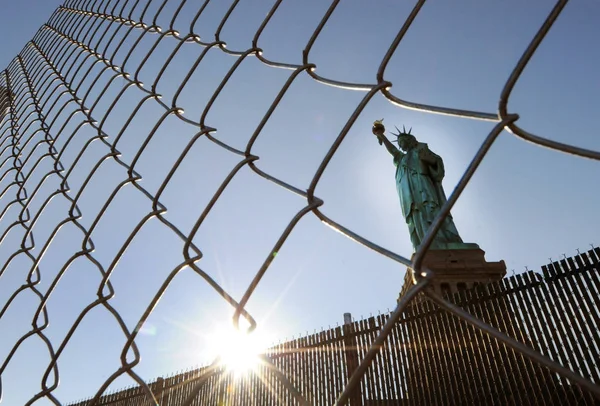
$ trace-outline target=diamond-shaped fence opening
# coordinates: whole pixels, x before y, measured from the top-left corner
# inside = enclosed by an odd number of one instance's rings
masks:
[[[578,385],[583,402],[600,395],[594,356],[599,351],[593,327],[598,313],[596,276],[587,276],[592,264],[568,264],[561,268],[578,280],[545,275],[548,285],[527,274],[478,293],[442,297],[427,288],[437,276],[421,263],[435,234],[503,130],[531,143],[585,159],[599,160],[600,152],[532,134],[508,108],[512,90],[567,2],[559,0],[539,27],[499,92],[497,112],[478,111],[406,101],[399,85],[397,94],[388,66],[413,30],[425,2],[399,6],[405,16],[388,31],[388,38],[369,38],[373,45],[352,53],[348,63],[328,66],[326,55],[352,46],[352,39],[340,34],[333,49],[325,49],[318,39],[341,31],[339,15],[348,11],[346,2],[243,1],[67,0],[0,75],[1,220],[0,317],[0,394],[6,401],[61,404],[73,399],[60,387],[89,379],[102,380],[86,404],[285,404],[355,404],[382,396],[388,399],[409,394],[407,402],[426,404],[462,394],[464,399],[509,402],[525,401],[519,387],[503,380],[517,365],[528,385],[541,391],[547,382]],[[140,335],[155,335],[151,319],[174,284],[195,294],[219,318],[234,313],[234,324],[253,331],[260,322],[253,314],[264,278],[277,278],[271,270],[287,240],[303,237],[307,220],[330,226],[371,255],[414,269],[418,280],[407,289],[393,312],[295,339],[268,350],[254,374],[237,379],[218,363],[149,383],[136,370],[141,358],[161,349],[141,344]],[[354,141],[349,134],[369,106],[385,98],[396,111],[407,109],[490,122],[491,126],[412,260],[388,249],[330,215],[321,193],[337,154]],[[352,65],[360,58],[373,67],[369,83],[354,82]],[[582,298],[585,314],[562,320],[557,308],[576,313],[580,307],[559,296],[567,291]],[[221,249],[239,254],[226,265],[237,270],[232,278],[213,271],[223,265]],[[33,397],[19,398],[14,393],[15,376],[25,376]],[[361,17],[370,23],[387,18],[385,5],[375,5]],[[107,389],[127,375],[136,386],[114,395]],[[568,340],[576,326],[588,340],[586,344]],[[302,127],[308,134],[286,138],[286,127]],[[429,360],[417,373],[407,368],[420,358]],[[43,368],[27,370],[27,359],[43,360]],[[479,389],[466,381],[478,379],[496,382]],[[242,218],[250,222],[236,230],[224,229]],[[540,336],[546,347],[532,345],[541,330],[552,342]],[[239,205],[234,212],[215,214],[218,207],[233,207]],[[503,324],[498,315],[508,315],[519,322]],[[515,293],[527,284],[536,295]],[[298,32],[310,25],[309,37],[301,40]],[[457,346],[452,359],[441,349]],[[432,335],[423,330],[425,324],[438,330]],[[459,334],[462,341],[450,343],[451,334]],[[312,242],[311,250],[317,252],[322,242]],[[288,27],[277,16],[287,14]],[[557,398],[541,396],[540,404]],[[472,373],[488,365],[496,369]],[[95,356],[113,361],[102,363]]]

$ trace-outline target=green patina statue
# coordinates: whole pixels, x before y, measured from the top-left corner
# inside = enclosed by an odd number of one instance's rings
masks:
[[[442,158],[431,151],[425,143],[418,142],[414,135],[404,130],[395,135],[400,149],[396,148],[384,135],[385,129],[381,120],[376,120],[373,125],[372,131],[378,138],[380,145],[383,143],[392,156],[396,167],[396,185],[401,205],[402,213],[408,226],[411,240],[415,252],[423,240],[428,230],[446,199],[442,186],[442,180],[445,173]],[[451,216],[448,215],[436,235],[430,247],[432,249],[459,249],[470,248],[477,245],[463,243]]]

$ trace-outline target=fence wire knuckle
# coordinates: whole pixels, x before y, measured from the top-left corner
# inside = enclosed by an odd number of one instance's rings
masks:
[[[134,371],[142,356],[135,340],[176,277],[187,268],[231,307],[233,326],[241,329],[240,317],[251,333],[259,324],[246,307],[276,256],[303,217],[313,215],[322,223],[363,246],[415,271],[415,282],[399,300],[393,313],[297,339],[293,355],[306,362],[313,356],[309,350],[327,341],[331,351],[367,348],[345,383],[321,383],[323,393],[312,393],[308,381],[316,376],[295,366],[295,375],[284,372],[277,361],[280,348],[262,356],[262,368],[271,372],[262,383],[283,404],[349,404],[374,364],[390,375],[396,371],[406,383],[409,371],[397,359],[423,353],[405,331],[394,333],[397,323],[439,311],[444,319],[433,319],[434,327],[445,323],[476,344],[478,355],[487,359],[499,375],[504,371],[500,362],[484,352],[491,337],[514,350],[510,358],[535,376],[535,370],[524,359],[546,367],[559,376],[562,383],[574,382],[600,399],[598,360],[589,356],[600,320],[594,309],[598,307],[596,277],[580,272],[576,279],[559,282],[586,299],[581,303],[558,302],[558,288],[542,283],[568,270],[588,269],[600,253],[594,246],[588,254],[564,259],[544,269],[544,278],[530,271],[460,298],[467,304],[463,308],[427,288],[437,275],[422,264],[435,236],[493,144],[504,130],[529,143],[589,159],[600,160],[600,152],[555,141],[532,133],[518,126],[519,113],[509,113],[511,94],[533,56],[568,1],[557,1],[508,77],[500,93],[497,113],[410,102],[392,91],[394,82],[387,80],[388,66],[426,1],[417,1],[381,59],[371,84],[349,82],[320,75],[311,51],[341,1],[332,0],[301,52],[300,61],[271,60],[260,45],[263,32],[276,17],[284,0],[275,0],[253,34],[247,49],[228,49],[225,31],[241,1],[233,0],[217,24],[212,38],[202,38],[197,30],[211,0],[198,3],[190,14],[191,0],[182,0],[171,10],[165,0],[65,0],[0,75],[0,184],[8,183],[0,192],[2,204],[0,245],[17,233],[20,242],[0,269],[0,284],[9,267],[20,260],[27,260],[26,276],[0,309],[0,322],[21,296],[29,295],[36,303],[30,330],[19,336],[0,365],[0,402],[3,393],[2,376],[25,341],[37,339],[44,345],[50,361],[43,374],[40,391],[27,402],[29,406],[42,398],[56,405],[64,404],[55,394],[61,379],[59,361],[89,312],[101,310],[111,317],[125,341],[119,357],[119,366],[84,405],[109,404],[107,390],[116,379],[127,375],[139,385],[127,396],[143,396],[145,404],[158,404],[183,385],[192,385],[179,404],[192,405],[211,379],[223,380],[224,370],[217,361],[169,387],[147,382]],[[320,180],[358,118],[376,94],[401,108],[496,123],[475,154],[411,260],[381,246],[322,213],[321,208],[326,202],[315,194]],[[201,267],[204,252],[194,242],[206,219],[232,181],[246,167],[248,172],[305,200],[305,206],[292,216],[238,301]],[[316,83],[364,93],[319,164],[306,190],[262,169],[260,155],[253,146],[292,85],[302,76]],[[113,303],[116,291],[111,278],[120,261],[147,223],[157,221],[162,229],[181,244],[181,258],[163,280],[131,330]],[[254,58],[266,68],[287,70],[289,74],[242,148],[232,145],[210,121],[210,112],[244,61]],[[201,139],[238,158],[187,231],[166,217],[165,191]],[[80,311],[60,342],[49,338],[47,329],[56,315],[49,313],[47,306],[65,274],[81,260],[92,266],[100,281],[94,298]],[[577,346],[555,339],[545,353],[519,341],[515,326],[498,327],[500,320],[490,308],[481,313],[469,300],[498,297],[520,289],[519,284],[530,286],[539,296],[528,292],[505,306],[516,314],[531,303],[542,310],[523,316],[547,337],[572,336],[571,328],[582,332],[587,342]],[[123,238],[110,262],[98,255],[93,236],[125,190],[135,191],[150,207]],[[171,119],[196,129],[155,189],[145,185],[141,161],[153,139]],[[210,52],[219,52],[236,58],[198,111],[184,112],[179,99]],[[72,227],[81,239],[81,246],[72,252],[53,277],[45,280],[43,257],[50,251],[61,230]],[[82,204],[106,165],[116,165],[121,176],[94,213],[87,213]],[[184,47],[194,47],[199,51],[189,69],[183,73],[171,97],[160,93],[166,76]],[[149,105],[160,109],[132,153],[124,153],[134,122]],[[140,93],[136,104],[126,111],[122,127],[111,130],[111,119],[131,89]],[[453,377],[436,390],[480,396],[479,390]],[[46,231],[38,224],[53,213],[52,202],[58,200],[69,205],[67,212]],[[417,342],[429,348],[455,345],[441,333],[437,341],[416,327]],[[401,393],[404,383],[383,381],[378,385],[386,394]],[[441,353],[435,353],[440,365],[423,365],[422,380],[435,375],[442,364]],[[157,67],[154,59],[162,44],[172,46]],[[577,309],[586,314],[570,321],[563,315]],[[423,404],[435,401],[432,392],[414,400]],[[178,18],[189,12],[189,27],[178,26]],[[372,334],[369,340],[353,330],[355,325]],[[81,146],[77,136],[88,130],[92,133]],[[95,149],[104,152],[83,168]],[[339,360],[334,357],[323,365],[337,369]],[[338,344],[351,335],[358,343]],[[542,391],[543,381],[533,376],[534,384]],[[419,309],[410,305],[423,298],[425,304]],[[378,389],[369,382],[365,390],[375,393]],[[59,185],[50,193],[45,189],[50,183]],[[523,394],[512,393],[513,399],[522,400]],[[146,71],[152,68],[157,72],[151,78]],[[394,351],[396,358],[381,350]]]

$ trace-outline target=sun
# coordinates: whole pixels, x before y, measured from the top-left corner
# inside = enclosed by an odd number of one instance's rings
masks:
[[[219,358],[221,364],[225,366],[229,371],[233,372],[237,375],[244,374],[251,370],[255,370],[260,365],[261,361],[260,355],[266,350],[267,344],[263,335],[255,331],[250,333],[234,328],[233,325],[228,324],[214,329],[212,333],[208,335],[209,352]]]

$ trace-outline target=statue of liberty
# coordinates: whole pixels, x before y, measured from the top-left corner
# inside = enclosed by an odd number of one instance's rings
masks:
[[[414,135],[404,130],[395,135],[400,149],[396,148],[384,135],[385,128],[380,120],[374,122],[372,130],[379,140],[380,146],[382,142],[392,156],[396,169],[395,179],[403,216],[408,226],[412,244],[415,252],[420,245],[441,207],[446,201],[446,197],[442,187],[442,180],[445,174],[442,158],[431,151],[425,143],[418,142]],[[448,214],[429,248],[436,250],[443,249],[460,249],[475,244],[464,244],[454,224],[452,217]]]

